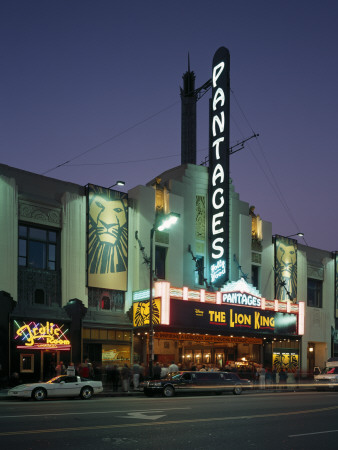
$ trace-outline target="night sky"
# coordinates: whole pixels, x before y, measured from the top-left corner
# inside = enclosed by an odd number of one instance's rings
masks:
[[[231,145],[258,133],[260,138],[249,140],[244,149],[231,156],[231,177],[241,199],[256,207],[255,212],[265,220],[273,223],[273,234],[290,235],[302,230],[306,239],[299,238],[300,243],[332,251],[338,250],[337,166],[338,148],[338,0],[288,0],[155,1],[123,0],[2,0],[0,7],[1,84],[0,131],[1,163],[22,169],[83,185],[92,183],[108,187],[120,179],[126,181],[125,191],[150,181],[160,173],[180,164],[181,109],[179,91],[190,53],[190,65],[196,76],[196,88],[210,79],[213,54],[221,45],[229,48],[231,59],[231,93],[230,141]],[[208,155],[208,92],[197,104],[198,131],[197,164],[202,163]]]

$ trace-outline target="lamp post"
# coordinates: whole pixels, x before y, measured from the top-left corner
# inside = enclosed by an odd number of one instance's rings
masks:
[[[116,183],[108,187],[108,189],[110,189],[116,186],[124,186],[125,184],[125,182],[121,180],[117,180],[119,181],[116,181]]]
[[[169,228],[176,223],[180,215],[176,213],[168,213],[170,214],[162,215],[156,217],[155,222],[153,226],[150,231],[150,276],[149,283],[150,287],[149,298],[150,305],[149,314],[149,375],[151,379],[153,376],[154,350],[154,335],[153,312],[153,246],[154,234],[156,230],[162,231]]]
[[[292,237],[295,236],[304,237],[304,233],[300,232],[290,235],[286,236],[286,238]]]

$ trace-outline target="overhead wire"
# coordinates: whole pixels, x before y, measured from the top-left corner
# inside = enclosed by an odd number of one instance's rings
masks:
[[[177,105],[180,101],[178,100],[166,107],[153,114],[138,122],[132,125],[113,136],[97,144],[78,154],[68,160],[49,169],[41,173],[41,175],[45,175],[63,166],[67,165],[71,162],[92,151],[102,146],[123,135],[135,128],[152,119],[158,115],[168,110]]]
[[[282,206],[286,212],[289,218],[296,228],[298,230],[300,230],[299,226],[296,220],[293,215],[291,210],[278,184],[277,179],[272,170],[263,148],[259,139],[256,136],[256,142],[269,172],[270,177],[266,172],[252,149],[250,144],[247,145],[251,153],[257,164],[265,176],[268,182],[275,193]],[[250,129],[251,129],[252,133],[256,134],[253,129],[238,100],[233,90],[230,89],[232,95],[242,115]],[[234,122],[240,133],[244,136],[238,125],[236,121],[232,118]],[[308,245],[304,237],[303,238],[304,242]]]

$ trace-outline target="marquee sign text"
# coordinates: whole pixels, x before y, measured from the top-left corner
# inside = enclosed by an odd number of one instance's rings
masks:
[[[64,325],[60,326],[52,322],[47,321],[45,324],[33,322],[27,323],[21,326],[14,320],[15,325],[18,327],[15,334],[15,339],[22,345],[18,345],[17,348],[42,349],[70,350],[71,344],[66,334],[68,330],[63,330]]]
[[[222,286],[228,278],[229,228],[229,95],[230,91],[229,72],[230,58],[228,50],[222,46],[216,52],[213,59],[212,80],[212,97],[210,107],[210,121],[209,168],[209,231],[210,277],[211,283],[215,286]]]

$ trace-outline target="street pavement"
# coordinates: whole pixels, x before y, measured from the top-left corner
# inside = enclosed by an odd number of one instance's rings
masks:
[[[150,398],[139,394],[116,398],[102,397],[85,402],[79,399],[38,402],[7,401],[1,403],[0,426],[0,436],[1,448],[5,450],[19,448],[41,450],[79,449],[84,450],[109,450],[123,448],[123,450],[225,450],[247,449],[252,450],[316,450],[320,448],[337,448],[338,393],[331,392],[319,393],[314,390],[302,391],[280,390],[276,392],[255,390],[250,392],[246,391],[241,395],[182,395],[171,398],[154,397]]]
[[[255,385],[253,389],[248,390],[244,391],[247,393],[278,392],[284,391],[286,392],[299,391],[304,391],[315,390],[313,380],[303,380],[302,382],[296,385],[287,384],[285,389],[283,389],[277,385],[276,388],[266,385],[265,389],[260,389],[258,385]],[[142,388],[135,390],[131,388],[128,392],[123,392],[121,387],[119,387],[118,392],[114,391],[110,385],[104,385],[103,392],[95,395],[95,397],[135,397],[144,395]],[[8,389],[0,389],[0,400],[6,400],[13,399],[8,397]]]

